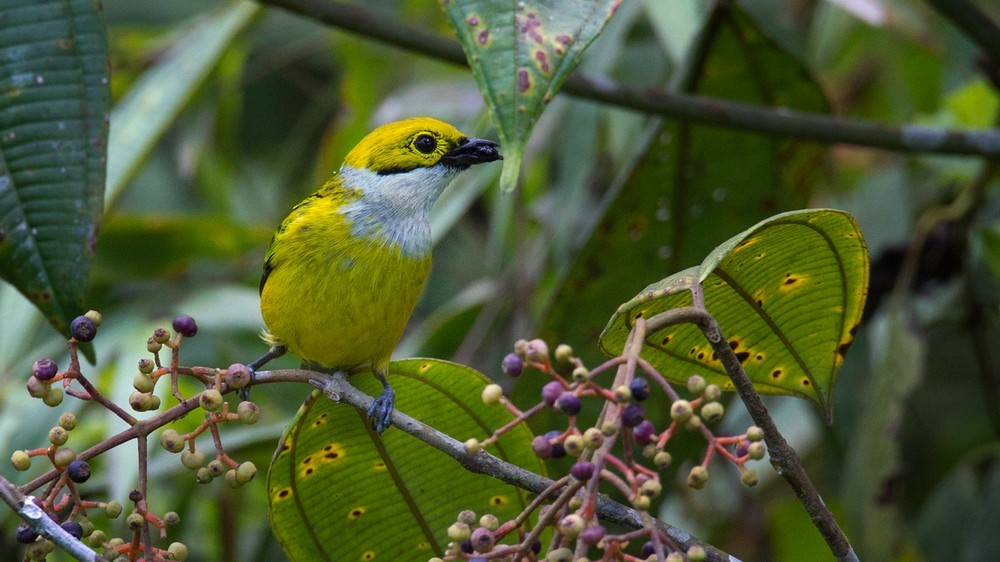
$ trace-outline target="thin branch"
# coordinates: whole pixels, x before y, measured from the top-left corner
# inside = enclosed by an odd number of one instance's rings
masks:
[[[850,144],[902,152],[925,152],[962,155],[1000,155],[1000,130],[958,130],[916,125],[890,126],[868,120],[832,116],[756,105],[682,93],[672,93],[660,88],[632,88],[606,78],[585,75],[576,71],[564,82],[562,90],[568,94],[642,112],[758,133],[829,143]],[[264,4],[276,6],[335,27],[378,40],[388,44],[455,64],[466,65],[466,58],[458,42],[434,33],[400,23],[354,4],[321,0],[258,0]],[[944,0],[932,0],[941,3],[949,3]]]
[[[474,455],[468,455],[464,444],[404,413],[394,409],[391,420],[393,427],[404,432],[451,457],[469,471],[487,475],[533,493],[540,493],[552,485],[554,481],[502,460],[484,451]],[[305,370],[289,369],[256,372],[255,384],[282,382],[308,382],[321,389],[330,400],[352,406],[364,414],[374,399],[353,387],[342,373],[327,374]],[[610,522],[632,528],[643,527],[641,513],[601,495],[596,510],[600,517]],[[656,527],[687,550],[690,546],[699,545],[706,549],[709,561],[738,561],[735,557],[695,538],[691,534],[657,520]]]

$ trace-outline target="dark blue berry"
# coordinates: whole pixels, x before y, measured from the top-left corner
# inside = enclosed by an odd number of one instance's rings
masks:
[[[551,445],[551,457],[556,459],[565,457],[567,453],[562,442],[557,442]],[[553,430],[546,433],[544,437],[550,441],[561,436],[562,432],[558,430]]]
[[[540,553],[540,552],[542,545],[540,540],[538,539],[537,539],[532,543],[531,548],[532,552],[536,554]]]
[[[83,529],[80,523],[73,521],[67,521],[61,524],[61,526],[65,531],[78,540],[82,538],[83,533]]]
[[[649,396],[650,390],[648,382],[643,377],[636,377],[629,385],[633,398],[637,401],[643,401]]]
[[[29,544],[34,542],[39,536],[33,527],[22,521],[17,528],[16,533],[16,540],[23,544]]]
[[[570,393],[563,393],[556,401],[555,405],[557,409],[570,416],[573,416],[579,413],[581,409],[581,402],[578,397]]]
[[[71,461],[67,468],[67,474],[72,481],[76,483],[84,483],[91,477],[91,470],[89,465],[85,460],[76,459]]]
[[[41,358],[34,362],[32,369],[34,377],[41,381],[47,381],[52,379],[58,372],[58,366],[51,358]]]
[[[652,542],[647,542],[642,545],[641,551],[641,555],[643,558],[647,558],[655,553],[655,548]]]
[[[627,427],[631,427],[633,428],[639,425],[644,419],[644,410],[638,403],[629,403],[623,410],[621,414],[622,423]]]
[[[70,327],[71,336],[79,342],[88,342],[93,340],[96,335],[97,327],[91,319],[85,316],[78,316],[72,320]]]
[[[469,554],[473,554],[474,550],[470,540],[466,539],[460,543],[460,548],[464,553]]]
[[[191,337],[196,335],[197,331],[197,326],[195,321],[192,317],[185,315],[174,317],[172,324],[173,329],[178,333],[185,337]]]
[[[515,378],[521,375],[523,370],[523,361],[521,357],[515,353],[507,354],[502,361],[501,368],[503,373],[508,376]]]
[[[642,420],[633,430],[633,437],[639,445],[645,445],[650,443],[653,433],[653,424],[648,420]]]

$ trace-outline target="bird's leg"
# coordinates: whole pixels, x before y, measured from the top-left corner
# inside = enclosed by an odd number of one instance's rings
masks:
[[[372,420],[373,428],[377,433],[381,434],[391,423],[391,417],[394,407],[394,402],[395,394],[387,379],[387,370],[384,368],[374,370],[374,374],[383,385],[383,391],[379,397],[375,398],[367,412],[367,416]]]
[[[250,387],[255,383],[255,378],[256,370],[263,366],[270,361],[284,355],[287,349],[284,345],[274,345],[263,355],[254,361],[247,365],[248,370],[250,374],[250,380],[248,384],[239,390],[239,395],[241,400],[245,401],[249,400],[249,393]]]

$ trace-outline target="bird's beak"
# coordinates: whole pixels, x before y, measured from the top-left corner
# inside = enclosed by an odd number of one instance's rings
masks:
[[[464,143],[460,144],[441,157],[440,163],[453,168],[465,169],[474,164],[490,162],[503,159],[499,151],[499,145],[492,140],[476,138],[468,138]]]

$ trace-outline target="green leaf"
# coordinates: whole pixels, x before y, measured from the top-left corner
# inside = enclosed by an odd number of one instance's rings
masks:
[[[615,12],[621,0],[524,0],[516,2],[484,2],[480,0],[440,0],[462,45],[476,81],[497,128],[504,154],[504,163],[500,184],[507,192],[515,187],[525,146],[535,123],[541,113],[578,62],[583,52]]]
[[[0,121],[0,274],[38,307],[57,330],[68,336],[69,321],[84,310],[84,299],[102,207],[109,98],[106,45],[103,18],[96,3],[91,0],[0,0]]]
[[[869,269],[866,247],[858,226],[849,214],[835,210],[804,210],[779,214],[758,224],[721,245],[699,265],[652,284],[616,311],[601,336],[601,350],[610,355],[618,355],[637,316],[648,318],[666,310],[693,305],[691,289],[700,282],[708,311],[715,317],[758,393],[795,395],[812,401],[830,418],[830,398],[835,378],[860,321],[867,290]],[[695,372],[728,390],[734,387],[697,326],[687,324],[667,327],[647,335],[643,355],[674,383],[683,383]]]
[[[143,75],[139,80],[114,107],[111,118],[112,124],[108,155],[108,204],[112,205],[148,154],[219,61],[237,34],[247,26],[260,8],[255,2],[243,1],[228,3],[206,17],[198,19],[180,34],[173,47],[160,58],[158,63]]]
[[[635,136],[635,163],[615,191],[602,217],[567,274],[548,311],[541,333],[544,338],[575,344],[579,349],[596,339],[606,322],[607,314],[643,284],[697,263],[730,233],[748,227],[776,213],[806,206],[816,180],[823,149],[816,145],[671,120]],[[703,31],[706,46],[693,49],[692,92],[767,105],[780,105],[808,111],[824,112],[828,109],[821,90],[800,63],[760,32],[753,21],[735,7],[715,13]]]
[[[424,560],[442,554],[448,542],[446,531],[461,510],[469,508],[478,514],[493,513],[503,521],[518,515],[527,505],[525,492],[481,474],[468,472],[449,457],[392,427],[377,439],[360,413],[350,406],[334,403],[314,393],[305,403],[280,443],[268,476],[271,525],[290,560]],[[458,439],[483,438],[513,418],[501,405],[484,406],[479,395],[489,379],[467,367],[432,359],[410,359],[391,363],[389,376],[395,390],[397,408]],[[530,448],[531,434],[523,424],[486,449],[498,457],[538,473],[544,470]],[[382,386],[370,375],[352,376],[351,383],[374,396]]]

